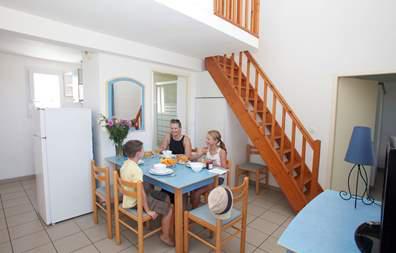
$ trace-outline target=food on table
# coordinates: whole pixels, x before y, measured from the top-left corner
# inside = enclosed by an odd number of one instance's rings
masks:
[[[177,155],[176,160],[177,158],[177,163],[182,164],[187,164],[185,163],[189,161],[189,160],[187,156],[182,154],[181,155]]]
[[[170,158],[161,158],[160,161],[160,163],[164,164],[169,167],[176,165],[176,159]]]
[[[144,153],[144,158],[149,158],[153,157],[154,153],[151,151],[147,151],[145,152]]]

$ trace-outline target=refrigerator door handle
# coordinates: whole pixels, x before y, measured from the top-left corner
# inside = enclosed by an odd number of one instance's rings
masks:
[[[32,135],[35,137],[37,137],[43,139],[47,139],[47,137],[42,137],[36,134]]]

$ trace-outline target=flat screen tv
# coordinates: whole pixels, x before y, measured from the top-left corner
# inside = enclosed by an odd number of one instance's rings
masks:
[[[381,217],[381,222],[373,221],[369,221],[360,225],[355,232],[355,240],[358,247],[362,253],[395,253],[396,251],[396,195],[396,137],[391,137],[387,146],[384,180],[384,184],[382,196]]]
[[[382,200],[381,229],[381,235],[380,233],[381,242],[380,251],[381,253],[396,252],[396,186],[396,136],[394,137],[390,137],[388,147],[387,147],[385,176],[384,181],[384,186]]]

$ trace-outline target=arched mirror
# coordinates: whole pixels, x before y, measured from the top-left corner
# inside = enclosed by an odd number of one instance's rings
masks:
[[[132,79],[128,78],[119,78],[108,81],[109,109],[109,118],[115,118],[125,120],[132,120],[132,130],[144,130],[144,86],[138,82]]]

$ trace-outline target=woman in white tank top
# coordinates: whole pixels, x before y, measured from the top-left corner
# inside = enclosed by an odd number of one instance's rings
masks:
[[[213,161],[214,165],[220,167],[228,169],[227,166],[227,157],[226,148],[224,142],[222,141],[220,132],[216,130],[208,131],[207,139],[206,141],[207,147],[203,148],[199,150],[196,158],[199,158],[205,156],[205,160],[209,160]],[[211,186],[206,186],[198,189],[192,192],[191,199],[192,207],[195,208],[199,206],[200,202],[200,197],[202,194],[211,190],[213,186],[209,185]]]

